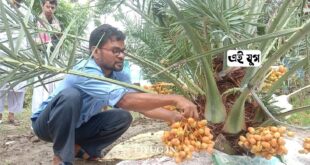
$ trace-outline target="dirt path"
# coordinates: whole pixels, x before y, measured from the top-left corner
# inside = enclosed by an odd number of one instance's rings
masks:
[[[18,130],[18,126],[14,126],[3,123],[2,127],[6,127],[6,131],[0,131],[0,165],[50,165],[53,154],[52,149],[52,144],[40,140],[35,136],[31,132],[29,127],[27,132],[20,133]],[[149,131],[166,129],[167,125],[163,122],[143,118],[139,118],[133,122],[131,126],[122,137],[121,137],[114,143],[104,150],[103,153],[105,153],[111,149],[115,145],[126,140],[131,137],[141,133],[149,132]],[[86,164],[89,165],[94,165],[115,164],[119,161],[107,162],[87,162],[80,160],[76,160],[73,164],[80,165]]]

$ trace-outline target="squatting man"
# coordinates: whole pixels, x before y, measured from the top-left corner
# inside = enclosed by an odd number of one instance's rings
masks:
[[[178,95],[162,95],[146,93],[141,93],[128,88],[107,82],[74,75],[67,75],[59,84],[47,100],[42,102],[38,109],[33,113],[31,119],[34,132],[41,139],[53,143],[53,150],[54,154],[53,161],[53,165],[66,164],[72,164],[74,157],[78,157],[88,160],[95,160],[101,157],[101,150],[111,144],[127,130],[132,120],[132,115],[127,111],[134,111],[139,112],[150,118],[163,120],[169,122],[173,122],[181,120],[185,117],[199,118],[196,105],[182,96]],[[125,34],[109,24],[103,24],[92,31],[89,40],[90,60],[81,60],[73,69],[89,74],[102,76],[124,82],[130,83],[129,75],[122,71],[125,57]],[[167,105],[175,105],[181,112],[167,110],[160,108]],[[104,106],[114,107],[111,110],[101,111]]]

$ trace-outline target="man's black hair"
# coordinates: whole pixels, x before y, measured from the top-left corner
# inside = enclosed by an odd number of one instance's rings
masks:
[[[103,24],[92,31],[89,40],[89,49],[91,52],[91,48],[94,46],[96,46],[99,48],[103,45],[110,39],[115,39],[118,41],[124,41],[126,37],[124,33],[116,28],[108,24]]]
[[[45,0],[41,0],[43,6],[47,1],[49,1],[49,3],[54,5],[57,6],[57,0]]]

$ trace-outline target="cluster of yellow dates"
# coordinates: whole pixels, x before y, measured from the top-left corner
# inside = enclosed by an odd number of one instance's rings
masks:
[[[279,66],[279,67],[271,69],[271,72],[269,72],[269,75],[265,80],[263,84],[262,90],[265,91],[266,91],[271,87],[274,82],[275,82],[283,75],[287,72],[287,68],[282,65]]]
[[[303,144],[303,149],[298,152],[305,154],[306,154],[310,153],[310,136],[309,138],[305,138]]]
[[[149,90],[154,91],[159,94],[170,94],[173,92],[171,91],[173,90],[169,89],[172,85],[173,86],[175,85],[171,83],[162,82],[158,82],[152,85],[145,85],[144,88],[145,89]]]
[[[173,123],[170,127],[171,127],[171,131],[165,131],[162,137],[162,140],[168,149],[166,152],[167,155],[175,159],[176,163],[180,163],[184,160],[192,158],[192,153],[195,151],[201,151],[206,150],[209,154],[213,152],[214,145],[213,136],[210,131],[210,130],[207,126],[207,121],[205,120],[196,121],[194,118],[189,118],[182,121]]]
[[[157,82],[159,83],[152,84],[154,85],[144,86],[144,90],[145,89],[149,90],[154,91],[159,94],[172,94],[172,89],[170,89],[170,88],[175,85],[171,83],[161,82]],[[172,105],[166,105],[168,106],[164,106],[163,108],[169,110],[176,110],[176,107]]]
[[[286,130],[286,127],[280,126],[282,127],[270,126],[268,127],[260,127],[254,128],[252,127],[248,127],[248,131],[245,136],[241,136],[240,135],[238,144],[248,150],[256,156],[260,156],[269,159],[276,155],[283,155],[287,154],[288,150],[285,146],[285,142],[284,138],[285,134],[288,136],[294,136],[294,133]]]

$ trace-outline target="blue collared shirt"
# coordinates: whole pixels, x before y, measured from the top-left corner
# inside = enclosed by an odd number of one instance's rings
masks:
[[[91,117],[101,112],[102,107],[107,106],[114,107],[123,96],[126,92],[133,92],[134,90],[114,84],[107,82],[75,75],[67,75],[59,84],[45,102],[44,100],[36,112],[32,112],[32,116],[31,119],[34,120],[38,117],[41,112],[46,108],[48,104],[58,93],[67,88],[73,87],[79,89],[81,93],[83,103],[79,120],[76,126],[76,128],[80,127],[84,123],[88,121]],[[73,69],[87,73],[94,74],[99,76],[103,76],[104,74],[100,67],[99,67],[92,58],[88,62],[84,60],[75,66]],[[130,76],[123,71],[118,72],[112,72],[111,78],[123,82],[130,83]]]

